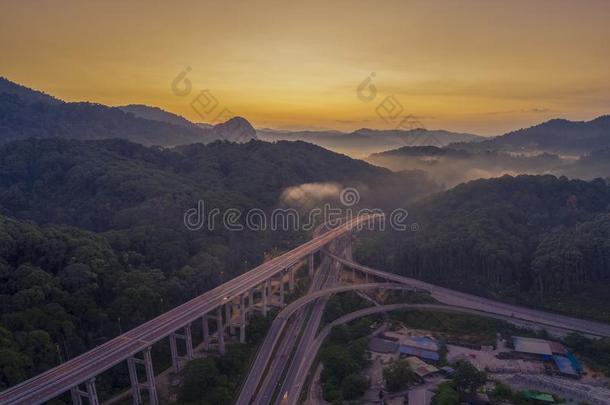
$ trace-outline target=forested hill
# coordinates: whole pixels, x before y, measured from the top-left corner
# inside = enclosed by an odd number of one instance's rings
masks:
[[[137,117],[120,109],[92,103],[57,103],[37,102],[31,103],[25,100],[21,96],[0,92],[0,143],[10,141],[35,137],[40,138],[60,137],[84,140],[95,139],[121,138],[147,145],[160,145],[169,146],[199,142],[203,142],[207,140],[199,129],[170,124],[165,122],[149,120]]]
[[[0,330],[0,390],[59,364],[59,350],[62,358],[71,357],[117,333],[116,318],[122,314],[134,316],[136,324],[157,310],[158,299],[145,306],[135,304],[139,298],[154,298],[157,293],[150,290],[159,274],[147,274],[135,270],[128,274],[104,238],[81,230],[58,227],[39,227],[0,216]],[[146,283],[136,287],[129,286],[129,279]]]
[[[506,176],[498,179],[479,180],[464,184],[425,200],[410,208],[411,218],[421,226],[418,233],[400,233],[372,234],[357,252],[360,260],[375,266],[479,294],[497,296],[527,304],[547,307],[606,321],[610,321],[610,299],[607,294],[610,282],[610,188],[604,180],[598,179],[589,182],[551,176]]]
[[[571,121],[563,119],[555,119],[527,128],[521,129],[478,143],[462,144],[459,148],[469,148],[485,150],[540,151],[568,154],[583,154],[610,147],[610,115],[604,115],[589,121]]]
[[[381,196],[402,202],[420,196],[433,189],[433,185],[417,174],[395,173],[301,142],[281,142],[274,144],[258,141],[241,144],[217,142],[206,145],[196,144],[173,150],[156,149],[120,140],[81,141],[61,139],[32,139],[10,143],[0,147],[0,214],[41,224],[64,224],[102,233],[126,261],[134,265],[160,269],[169,275],[187,265],[198,267],[206,260],[219,261],[235,274],[244,270],[244,260],[256,264],[271,247],[287,249],[306,239],[308,235],[302,232],[228,232],[220,223],[212,230],[188,231],[184,224],[184,212],[197,206],[199,200],[204,201],[206,213],[215,207],[224,212],[230,207],[244,212],[254,207],[268,211],[276,207],[285,188],[306,183],[335,182],[344,186],[362,186],[373,197]],[[385,188],[394,189],[394,194],[380,192]],[[215,276],[222,270],[222,266],[215,266]]]
[[[0,77],[0,93],[16,95],[22,100],[28,103],[40,103],[57,104],[62,103],[62,101],[43,92],[31,89],[13,82],[3,77]]]
[[[194,206],[200,198],[219,208],[238,208],[257,207],[265,209],[277,204],[280,194],[286,187],[315,182],[336,182],[352,185],[362,184],[375,191],[394,185],[404,185],[404,190],[396,190],[403,201],[430,191],[434,186],[419,175],[410,173],[396,173],[302,142],[279,142],[274,144],[258,141],[241,144],[222,142],[189,145],[173,150],[151,148],[121,140],[80,141],[61,139],[32,139],[24,141],[13,142],[0,147],[0,208],[2,213],[19,218],[30,219],[40,223],[55,223],[68,224],[96,231],[127,228],[136,225],[147,225],[151,220],[163,222],[181,221],[183,210]]]
[[[336,182],[342,185],[366,187],[373,195],[385,186],[396,189],[401,185],[405,191],[394,196],[404,202],[430,191],[434,186],[416,174],[393,173],[302,142],[281,142],[274,144],[257,141],[241,144],[222,142],[186,146],[175,150],[152,148],[122,140],[79,141],[56,138],[16,141],[0,146],[0,346],[0,390],[59,363],[58,350],[64,360],[74,356],[177,305],[262,262],[265,256],[287,250],[310,238],[305,232],[259,231],[229,232],[219,224],[214,230],[189,231],[182,220],[185,210],[196,206],[198,200],[204,200],[207,208],[270,209],[276,206],[284,188],[312,182]]]
[[[85,102],[65,102],[39,91],[27,88],[0,77],[0,143],[33,138],[52,138],[57,137],[82,140],[107,139],[119,138],[146,145],[157,145],[167,147],[219,140],[226,140],[234,142],[245,142],[256,138],[256,131],[244,117],[233,117],[224,122],[215,125],[195,124],[182,117],[159,108],[142,105],[132,105],[121,107],[111,107],[100,104]]]

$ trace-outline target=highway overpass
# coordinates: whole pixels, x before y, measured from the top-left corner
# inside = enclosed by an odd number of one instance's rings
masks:
[[[265,312],[272,303],[283,306],[285,289],[290,290],[294,287],[294,266],[305,259],[309,261],[309,275],[314,276],[313,255],[321,250],[327,258],[372,281],[359,284],[325,287],[320,278],[307,295],[285,307],[273,323],[259,351],[238,399],[239,404],[251,403],[275,350],[280,335],[288,321],[304,307],[328,295],[350,290],[383,289],[409,289],[429,291],[433,297],[444,304],[436,310],[458,310],[512,321],[516,320],[596,336],[610,337],[610,325],[587,321],[498,302],[436,286],[432,284],[363,266],[349,259],[350,243],[341,251],[341,257],[327,250],[330,244],[352,234],[365,225],[381,219],[382,215],[373,214],[354,218],[334,229],[326,229],[324,233],[316,232],[312,240],[237,277],[123,334],[89,351],[35,377],[0,393],[0,404],[39,404],[70,391],[74,405],[81,405],[84,398],[91,405],[99,404],[94,378],[119,363],[126,362],[128,367],[134,404],[148,403],[156,405],[158,400],[150,351],[152,346],[164,341],[169,343],[174,371],[178,371],[182,361],[193,359],[192,328],[195,322],[201,322],[205,349],[210,349],[213,338],[220,353],[224,353],[225,330],[238,327],[240,341],[244,343],[248,316],[253,311]],[[310,319],[300,323],[313,332],[291,363],[295,372],[290,374],[296,387],[301,382],[306,357],[311,355],[309,348],[320,336],[314,338],[319,320],[318,316],[314,322]],[[267,382],[275,388],[282,373],[278,371]],[[209,321],[215,322],[218,333],[213,337],[209,332]],[[186,353],[179,354],[177,340],[183,340]],[[139,374],[145,375],[144,381],[140,381]],[[138,373],[138,368],[142,368],[143,373]]]
[[[153,344],[168,338],[171,350],[173,367],[177,372],[182,357],[189,359],[193,358],[191,331],[194,322],[203,322],[204,338],[209,346],[208,320],[216,321],[219,352],[224,353],[224,332],[228,328],[235,309],[240,319],[240,341],[245,342],[246,315],[260,307],[264,313],[272,300],[282,301],[286,280],[289,289],[293,286],[294,274],[293,265],[307,257],[313,270],[313,255],[332,241],[383,217],[377,213],[354,218],[288,252],[265,263],[105,343],[56,367],[0,393],[0,404],[41,404],[70,390],[74,404],[80,405],[83,398],[93,405],[97,405],[99,401],[95,384],[95,377],[121,362],[127,362],[135,404],[143,403],[142,390],[146,392],[149,404],[156,405],[158,401],[150,351]],[[179,356],[176,340],[185,340],[186,353]],[[137,367],[143,368],[147,380],[139,381]],[[279,281],[279,291],[272,291],[271,280]]]

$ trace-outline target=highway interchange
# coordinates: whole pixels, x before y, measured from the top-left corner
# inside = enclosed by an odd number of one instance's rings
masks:
[[[426,291],[443,305],[410,305],[403,308],[472,314],[503,320],[523,327],[542,328],[556,334],[564,334],[570,332],[579,332],[592,337],[610,337],[610,325],[593,322],[504,303],[452,290],[414,279],[374,269],[359,264],[325,249],[323,254],[344,266],[369,275],[373,278],[382,279],[386,283],[372,283],[342,286],[333,286],[333,282],[326,289],[312,292],[287,306],[278,314],[259,351],[237,401],[238,405],[265,403],[288,404],[296,403],[308,372],[322,341],[321,334],[315,335],[319,327],[321,316],[316,316],[322,297],[345,291],[354,290],[363,291],[369,289],[405,289]],[[282,335],[284,325],[291,319],[291,315],[311,302],[317,303],[305,326],[301,336],[293,330],[288,334]],[[269,365],[270,361],[276,360],[274,351],[277,343],[281,341],[281,360]],[[326,261],[317,272],[328,271],[329,265]],[[291,344],[296,347],[292,357],[288,356]],[[371,313],[385,311],[374,307],[368,309]],[[259,388],[258,384],[263,376],[267,376]],[[392,310],[393,306],[384,306],[388,310]],[[335,279],[337,274],[331,274]]]
[[[374,215],[355,218],[338,227],[323,234],[286,253],[267,262],[135,328],[81,355],[67,361],[35,377],[8,389],[0,393],[0,404],[39,404],[51,399],[96,376],[168,336],[172,333],[199,319],[205,314],[210,313],[230,299],[246,293],[285,269],[291,267],[302,259],[319,250],[332,241],[350,232],[361,225],[378,218]]]
[[[336,228],[314,236],[312,240],[237,277],[87,352],[37,376],[0,393],[0,404],[37,404],[45,402],[98,375],[117,364],[142,351],[218,308],[228,301],[246,293],[316,252],[322,251],[322,264],[313,277],[309,293],[288,305],[278,314],[258,352],[239,397],[237,404],[262,403],[295,403],[314,356],[321,343],[321,335],[317,334],[326,299],[332,294],[350,290],[385,289],[410,289],[428,291],[442,306],[425,309],[475,313],[529,326],[535,325],[560,331],[575,331],[591,336],[610,337],[610,325],[578,319],[503,303],[437,286],[417,280],[370,268],[353,262],[349,254],[349,244],[341,244],[339,240],[364,224],[379,219],[377,215],[356,217]],[[338,274],[341,266],[352,269],[380,282],[346,285],[338,285]],[[331,241],[336,248],[328,251]],[[311,311],[305,310],[310,305]]]

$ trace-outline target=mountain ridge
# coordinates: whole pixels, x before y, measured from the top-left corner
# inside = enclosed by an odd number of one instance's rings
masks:
[[[481,141],[483,137],[466,133],[460,133],[443,130],[412,129],[408,130],[390,130],[362,128],[352,132],[322,131],[269,131],[261,130],[257,131],[259,138],[266,141],[289,140],[299,140],[316,144],[339,153],[344,153],[356,157],[363,158],[371,154],[410,145],[415,146],[443,146],[460,141],[467,142],[474,142]]]
[[[499,136],[477,143],[459,143],[451,146],[466,148],[496,150],[521,151],[528,150],[570,154],[584,154],[599,149],[604,149],[610,147],[610,115],[602,115],[587,121],[573,121],[561,118],[552,119],[530,127],[511,131]]]
[[[155,121],[160,121],[190,128],[194,128],[198,126],[194,123],[181,116],[162,109],[158,107],[141,104],[130,104],[128,105],[116,107],[137,117]]]
[[[231,142],[245,142],[256,138],[256,132],[245,118],[235,117],[217,125],[196,124],[178,115],[159,108],[138,104],[117,107],[113,107],[98,103],[84,102],[66,102],[43,93],[10,81],[0,77],[0,143],[19,139],[61,137],[85,140],[90,139],[107,139],[116,138],[125,139],[149,146],[155,145],[169,147],[200,142],[207,143],[217,140],[225,140]]]
[[[42,91],[36,90],[11,81],[4,77],[0,76],[0,94],[13,94],[19,96],[25,101],[29,103],[42,102],[54,104],[62,103],[63,101],[48,94]]]

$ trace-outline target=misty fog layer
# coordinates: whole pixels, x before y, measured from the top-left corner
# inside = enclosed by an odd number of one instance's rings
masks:
[[[533,174],[550,174],[589,179],[600,177],[604,178],[610,176],[610,153],[606,151],[597,152],[581,157],[574,158],[547,153],[533,153],[524,152],[519,154],[495,151],[474,152],[448,148],[426,147],[407,147],[399,149],[372,155],[366,159],[369,163],[388,168],[393,171],[414,170],[424,171],[434,181],[446,188],[452,187],[460,183],[481,178],[491,178],[506,175]]]
[[[319,204],[324,201],[333,200],[338,201],[342,187],[339,183],[306,183],[296,186],[287,188],[282,193],[280,197],[281,204],[290,207],[300,209],[309,209]]]
[[[445,146],[455,142],[478,142],[484,138],[472,134],[451,132],[442,130],[428,130],[421,128],[406,130],[382,130],[362,129],[349,133],[345,133],[334,131],[299,131],[295,132],[285,131],[257,130],[259,139],[271,142],[283,140],[293,141],[298,140],[316,144],[329,150],[348,155],[354,158],[362,159],[374,153],[378,153],[407,146]]]

